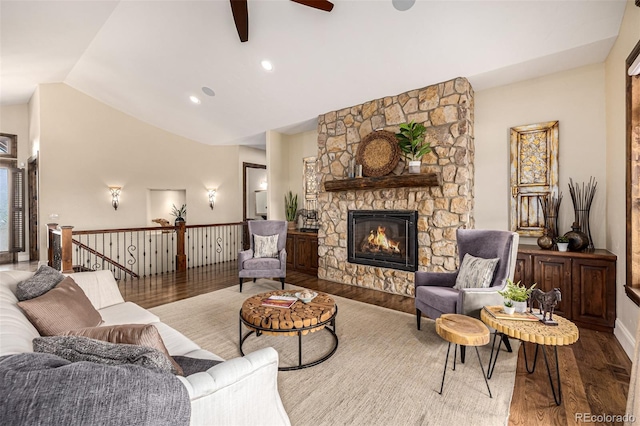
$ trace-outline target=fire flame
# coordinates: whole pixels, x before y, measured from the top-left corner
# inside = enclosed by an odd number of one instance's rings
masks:
[[[400,249],[399,246],[400,242],[394,241],[388,238],[385,233],[387,228],[378,225],[376,234],[372,229],[368,238],[368,242],[370,246],[378,247],[378,249],[390,251],[400,253]]]

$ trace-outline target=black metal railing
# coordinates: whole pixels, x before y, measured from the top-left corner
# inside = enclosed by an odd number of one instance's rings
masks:
[[[72,227],[63,227],[61,232],[54,223],[50,225],[50,235],[49,262],[55,269],[66,271],[111,270],[116,279],[123,280],[144,277],[224,262],[237,259],[238,250],[242,247],[242,223],[227,223],[202,225],[156,227],[71,231]]]

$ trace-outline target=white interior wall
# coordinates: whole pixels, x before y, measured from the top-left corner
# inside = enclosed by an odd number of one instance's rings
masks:
[[[152,226],[157,224],[147,222],[147,190],[153,188],[186,190],[189,224],[200,224],[238,222],[242,220],[242,198],[241,185],[238,181],[239,146],[208,146],[186,139],[149,125],[110,107],[64,84],[40,85],[40,150],[41,156],[40,173],[40,223],[45,223],[49,214],[58,213],[60,225],[73,225],[76,229],[95,229]],[[110,185],[123,187],[117,212],[111,206]],[[217,204],[211,211],[208,201],[208,188],[217,188]],[[41,236],[41,260],[46,257],[46,236]]]
[[[152,223],[152,220],[159,218],[168,220],[172,224],[174,224],[176,217],[171,214],[174,206],[179,210],[183,204],[186,204],[186,190],[149,189],[147,192],[147,223]],[[189,209],[187,207],[187,214],[182,218],[188,220]]]
[[[640,8],[628,1],[618,37],[606,60],[606,114],[607,130],[606,134],[607,194],[606,204],[607,214],[607,248],[618,255],[617,266],[616,305],[617,315],[615,334],[629,356],[632,357],[640,310],[626,295],[623,287],[626,283],[626,123],[625,119],[626,109],[626,74],[625,63],[626,59],[640,38]]]
[[[558,221],[559,231],[563,233],[570,231],[575,217],[568,184],[570,176],[575,183],[588,182],[591,175],[596,178],[597,188],[591,210],[591,231],[596,248],[606,248],[606,199],[607,193],[604,64],[596,64],[504,86],[475,92],[475,216],[477,228],[509,229],[509,179],[510,167],[509,148],[510,144],[509,131],[511,127],[555,120],[559,120],[559,189],[563,195]],[[521,242],[536,244],[536,238],[523,238]]]

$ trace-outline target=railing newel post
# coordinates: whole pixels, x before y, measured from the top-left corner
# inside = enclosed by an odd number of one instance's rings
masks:
[[[47,223],[48,231],[48,245],[47,249],[48,253],[48,266],[53,268],[55,266],[54,261],[54,254],[55,248],[54,235],[53,231],[57,230],[58,223]]]
[[[61,228],[62,234],[61,238],[62,272],[65,273],[73,273],[72,248],[72,234],[73,226],[62,226]]]
[[[182,272],[186,271],[187,267],[187,260],[185,252],[185,235],[186,229],[185,222],[179,220],[177,227],[177,240],[176,247],[177,251],[176,258],[176,268],[177,272]]]

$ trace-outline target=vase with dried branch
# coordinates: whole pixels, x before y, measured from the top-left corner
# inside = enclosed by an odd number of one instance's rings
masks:
[[[589,181],[585,186],[584,182],[580,185],[574,183],[570,177],[569,189],[573,204],[575,216],[574,223],[577,223],[579,228],[588,238],[589,242],[587,248],[590,250],[595,248],[594,246],[589,223],[590,217],[590,211],[597,186],[597,183],[594,177],[590,177]]]
[[[557,222],[558,220],[558,215],[562,199],[562,194],[549,193],[542,197],[538,196],[538,200],[542,208],[544,219],[544,225],[547,232],[546,234],[552,241],[559,235]]]

